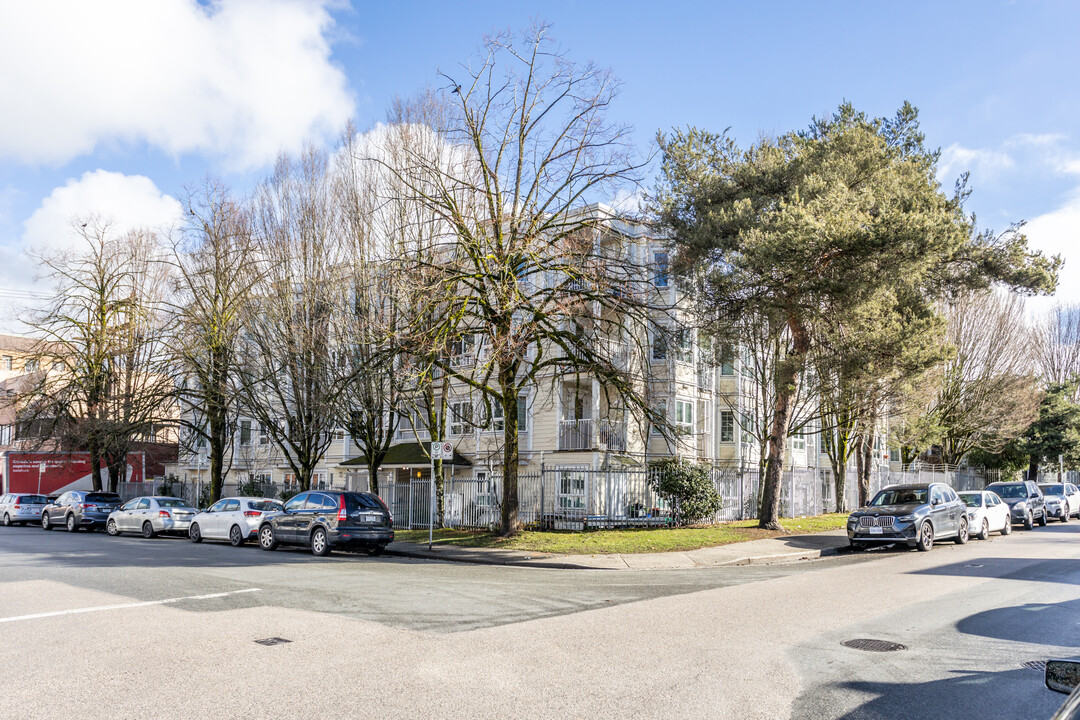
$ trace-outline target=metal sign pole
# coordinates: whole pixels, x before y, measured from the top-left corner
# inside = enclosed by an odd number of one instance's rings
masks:
[[[39,477],[38,481],[37,494],[40,495],[42,479],[42,475],[44,471],[46,466],[46,462],[39,462]]]
[[[436,460],[437,456],[441,459],[441,443],[435,442],[431,444],[431,460],[429,510],[429,544],[428,548],[431,552],[433,540],[434,514],[435,492],[435,474]]]

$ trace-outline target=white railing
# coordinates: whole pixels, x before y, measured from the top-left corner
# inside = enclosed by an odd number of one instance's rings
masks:
[[[605,420],[595,422],[591,419],[559,420],[558,445],[558,450],[588,450],[625,451],[626,445],[626,429],[624,423],[615,423]]]

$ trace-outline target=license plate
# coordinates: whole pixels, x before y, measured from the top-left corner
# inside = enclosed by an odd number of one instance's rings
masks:
[[[381,522],[383,516],[376,514],[362,515],[362,521],[374,523]]]
[[[883,528],[881,527],[874,526],[869,528],[869,534],[874,535],[883,535]]]

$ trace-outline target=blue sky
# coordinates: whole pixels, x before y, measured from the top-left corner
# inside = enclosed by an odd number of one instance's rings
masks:
[[[452,72],[475,54],[484,34],[544,19],[572,58],[608,65],[625,84],[612,116],[634,125],[643,150],[659,130],[691,125],[730,131],[741,141],[805,126],[812,115],[827,113],[845,98],[870,114],[891,114],[906,99],[918,106],[929,143],[943,148],[942,179],[948,187],[962,170],[971,170],[974,193],[969,205],[983,226],[1002,229],[1015,220],[1029,220],[1032,244],[1067,257],[1061,299],[1080,302],[1080,249],[1073,249],[1080,216],[1080,96],[1076,72],[1080,64],[1080,3],[1062,1],[693,3],[685,2],[395,2],[363,3],[269,0],[125,0],[0,2],[0,217],[0,300],[43,289],[25,252],[40,245],[65,246],[70,217],[95,212],[122,225],[168,221],[187,186],[212,173],[243,193],[267,172],[275,154],[305,142],[331,143],[348,117],[363,129],[382,119],[392,98],[438,82],[436,70]]]

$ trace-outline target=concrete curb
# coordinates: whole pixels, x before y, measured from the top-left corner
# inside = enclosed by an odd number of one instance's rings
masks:
[[[396,547],[392,544],[384,550],[384,555],[408,558],[493,566],[551,569],[600,570],[625,570],[688,569],[753,565],[782,564],[813,560],[848,553],[849,547],[830,547],[764,555],[749,555],[716,562],[699,562],[695,560],[692,566],[674,563],[666,567],[661,563],[651,567],[633,568],[623,560],[622,566],[591,564],[562,560],[557,556],[530,558],[511,558],[471,551],[462,552],[449,548],[417,549]],[[676,554],[686,557],[686,552]]]

